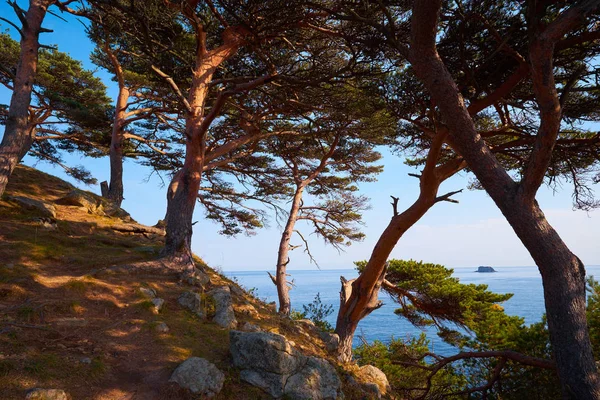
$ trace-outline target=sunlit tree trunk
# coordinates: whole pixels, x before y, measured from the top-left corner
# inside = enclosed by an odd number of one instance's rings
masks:
[[[278,251],[277,266],[275,282],[277,289],[279,304],[279,314],[289,315],[291,311],[291,303],[289,293],[290,288],[287,282],[287,265],[289,261],[288,253],[290,249],[290,240],[293,235],[295,223],[297,222],[298,215],[301,205],[304,186],[297,187],[293,197],[287,222],[281,238]]]
[[[0,145],[0,196],[4,193],[10,176],[21,158],[29,151],[34,139],[35,131],[29,122],[29,108],[31,101],[32,89],[37,70],[39,46],[39,35],[42,30],[41,26],[47,11],[49,1],[37,0],[30,0],[28,10],[25,15],[25,23],[23,24],[19,60],[13,85],[14,85],[8,112],[3,139]]]

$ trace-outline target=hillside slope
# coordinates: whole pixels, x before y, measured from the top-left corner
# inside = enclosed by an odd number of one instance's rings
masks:
[[[101,199],[91,194],[77,191],[70,184],[31,168],[19,166],[14,173],[6,194],[0,201],[0,385],[3,399],[23,399],[27,390],[37,387],[63,389],[75,399],[144,399],[193,398],[188,393],[167,381],[175,367],[190,356],[204,357],[226,374],[224,387],[216,399],[265,399],[270,397],[260,390],[240,381],[239,372],[232,367],[229,349],[229,330],[199,318],[180,306],[177,301],[182,292],[194,289],[156,261],[162,241],[161,230],[135,224],[120,210],[109,217]],[[211,278],[203,290],[227,284],[231,289],[238,326],[246,322],[258,325],[262,330],[283,334],[303,353],[331,359],[317,333],[294,321],[280,317],[265,303],[249,295],[237,285],[198,260],[197,265]],[[144,294],[144,288],[153,289],[165,302],[159,313]],[[90,208],[65,199],[74,194],[96,201],[99,206]],[[42,207],[28,205],[31,200],[44,202]],[[355,398],[351,390],[345,390],[347,398]],[[211,303],[206,299],[206,311],[210,313]],[[168,325],[168,332],[163,331],[161,323]]]

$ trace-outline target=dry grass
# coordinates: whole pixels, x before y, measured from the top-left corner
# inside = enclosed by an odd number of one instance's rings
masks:
[[[176,299],[183,291],[193,289],[179,283],[177,278],[158,271],[154,273],[105,272],[104,268],[115,265],[127,265],[152,260],[163,242],[161,238],[119,234],[109,228],[116,220],[89,214],[86,210],[69,206],[56,206],[58,230],[46,230],[34,221],[34,213],[24,211],[4,198],[0,203],[0,386],[3,399],[22,399],[26,390],[35,387],[63,388],[76,399],[180,399],[191,398],[188,394],[166,383],[174,366],[192,355],[207,358],[226,373],[225,385],[217,399],[256,399],[269,398],[263,392],[239,381],[239,373],[231,368],[228,331],[212,323],[201,320],[179,307]],[[325,357],[322,341],[301,334],[296,324],[269,311],[267,305],[249,295],[233,294],[236,304],[252,304],[260,314],[255,317],[236,312],[239,321],[256,323],[265,330],[285,334],[307,353]],[[56,178],[30,168],[18,166],[8,187],[7,194],[25,196],[53,202],[73,189],[70,185]],[[153,314],[148,300],[140,297],[139,286],[152,287],[166,303],[160,314]],[[236,285],[228,279],[209,269],[212,285]],[[171,329],[166,333],[158,333],[154,327],[164,321]]]

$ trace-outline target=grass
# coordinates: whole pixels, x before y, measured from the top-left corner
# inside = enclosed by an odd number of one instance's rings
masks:
[[[2,399],[22,399],[24,391],[33,387],[58,387],[64,389],[74,398],[99,398],[114,400],[131,396],[131,387],[149,387],[142,380],[150,374],[166,374],[165,385],[170,371],[189,356],[207,358],[226,374],[224,389],[214,400],[235,399],[266,399],[264,392],[239,381],[239,371],[232,368],[229,350],[229,332],[213,323],[199,318],[178,305],[177,300],[181,293],[195,288],[180,283],[175,277],[150,273],[132,273],[103,269],[115,265],[126,265],[155,259],[162,244],[162,238],[120,234],[109,228],[117,220],[90,214],[76,207],[56,205],[58,230],[45,230],[31,220],[31,216],[10,202],[0,201],[0,299],[7,312],[0,313],[0,322],[16,322],[34,327],[15,327],[0,335],[0,383]],[[7,189],[10,196],[22,195],[45,201],[53,201],[67,194],[74,187],[55,178],[30,168],[18,166]],[[290,321],[270,312],[265,304],[250,296],[231,293],[238,305],[250,301],[260,314],[257,318],[239,314],[239,321],[257,324],[267,331],[288,333],[291,340],[310,349],[311,354],[324,356],[323,351],[309,339],[297,334]],[[149,312],[155,305],[137,291],[140,286],[151,287],[167,302],[165,310],[159,317]],[[210,275],[212,285],[232,285],[231,279],[212,271],[200,258],[194,257],[196,264]],[[215,300],[205,293],[200,293],[202,305],[209,319],[215,314]],[[58,321],[77,318],[87,323],[75,326],[61,325]],[[170,327],[167,333],[158,333],[155,328],[162,321]],[[159,388],[157,398],[182,398],[177,390],[173,396],[161,397]],[[78,362],[83,355],[92,359],[90,364]]]

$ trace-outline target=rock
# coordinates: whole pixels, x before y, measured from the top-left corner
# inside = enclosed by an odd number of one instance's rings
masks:
[[[325,332],[321,331],[323,332],[319,332],[319,335],[325,344],[327,351],[332,352],[338,349],[340,341],[339,335],[329,332]]]
[[[57,389],[49,389],[35,388],[27,392],[25,399],[28,400],[69,400],[70,396],[63,390]]]
[[[205,359],[197,357],[191,357],[177,367],[168,382],[175,382],[180,386],[189,390],[193,393],[202,395],[208,398],[215,397],[221,390],[225,379],[225,375],[216,366]]]
[[[153,312],[157,314],[161,311],[165,302],[165,300],[161,298],[154,298],[150,301],[154,304]]]
[[[164,322],[160,322],[155,328],[157,332],[161,333],[165,333],[169,332],[169,328],[167,324]]]
[[[284,336],[268,332],[248,332],[230,331],[230,348],[232,355],[234,366],[243,369],[251,369],[258,370],[280,374],[291,374],[299,369],[306,363],[306,357],[299,352],[290,345]]]
[[[308,399],[337,399],[342,397],[341,382],[334,368],[326,360],[314,357],[308,357],[296,350],[284,336],[267,332],[250,332],[230,331],[230,348],[234,366],[241,369],[240,378],[244,381],[260,388],[275,398],[285,397],[291,399],[303,400]]]
[[[136,222],[132,218],[128,212],[108,201],[103,204],[103,211],[105,215],[112,217],[118,218],[125,222]]]
[[[273,302],[267,304],[268,309],[272,312],[275,313],[277,312],[277,304],[274,300]]]
[[[250,323],[251,322],[245,322],[238,328],[241,330],[247,332],[260,332],[262,331],[260,327],[258,325]]]
[[[230,284],[229,287],[232,293],[237,296],[242,297],[243,297],[247,294],[246,293],[239,285],[235,284]]]
[[[297,320],[296,323],[301,325],[302,328],[307,330],[310,331],[315,330],[316,328],[316,326],[312,320],[306,319],[299,319],[301,320]]]
[[[9,196],[8,200],[18,203],[21,208],[32,211],[35,211],[43,217],[55,219],[56,215],[56,208],[51,204],[42,201],[29,198],[21,196]]]
[[[156,297],[156,292],[154,289],[147,287],[141,287],[138,289],[140,293],[146,297],[151,298],[151,299]]]
[[[210,277],[204,272],[195,267],[193,272],[185,275],[183,278],[184,282],[190,285],[202,288],[210,282]]]
[[[58,226],[56,222],[57,221],[52,218],[48,217],[41,217],[34,220],[37,222],[44,228],[50,230],[55,230],[59,227]]]
[[[323,359],[315,357],[310,357],[304,367],[297,373],[288,378],[284,390],[284,395],[291,400],[302,400],[306,399],[321,400],[333,400],[342,397],[341,382],[334,368],[330,363]]]
[[[361,386],[364,391],[372,393],[379,399],[391,391],[391,387],[385,374],[379,369],[371,365],[366,365],[361,367],[355,375],[362,384]]]
[[[184,307],[188,309],[203,319],[206,318],[206,314],[202,305],[202,300],[199,294],[189,291],[183,293],[178,299],[178,303]]]
[[[208,294],[215,300],[215,315],[212,321],[220,326],[231,329],[237,327],[237,321],[234,313],[231,293],[228,286],[221,286],[211,290]]]
[[[98,210],[98,206],[99,202],[93,194],[77,189],[76,189],[68,193],[65,197],[64,197],[54,202],[60,205],[77,206],[85,208],[89,213],[96,213]]]
[[[477,271],[474,272],[486,273],[497,272],[495,269],[490,266],[479,266]]]
[[[84,357],[80,359],[79,362],[83,364],[91,364],[92,361],[91,358],[87,357]]]

